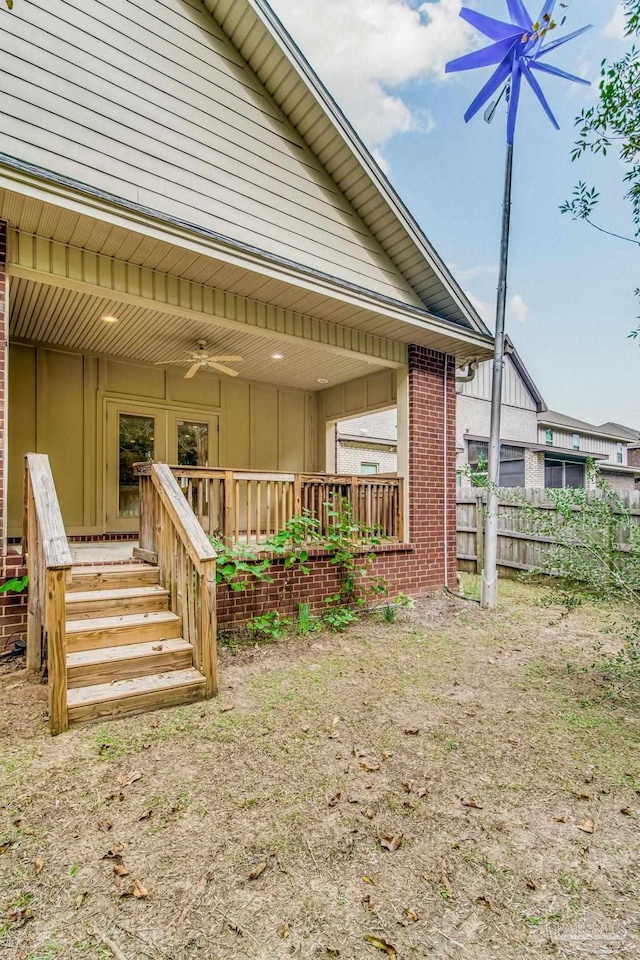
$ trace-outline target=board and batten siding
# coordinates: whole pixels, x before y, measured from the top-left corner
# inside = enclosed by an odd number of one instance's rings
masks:
[[[521,378],[511,358],[506,356],[503,384],[503,404],[535,412],[537,408],[535,402]],[[458,393],[464,396],[489,401],[491,400],[492,378],[492,361],[487,361],[479,365],[475,378],[470,382],[458,385]]]
[[[23,0],[10,12],[0,8],[0,46],[3,95],[0,104],[4,152],[113,195],[351,283],[419,307],[422,302],[199,0],[48,0],[47,4]]]
[[[582,432],[577,429],[572,431],[560,429],[553,427],[540,426],[538,438],[540,444],[545,444],[547,429],[553,429],[553,446],[567,449],[568,454],[573,450],[573,434],[578,434],[580,438],[580,451],[589,453],[605,455],[610,463],[617,464],[616,455],[618,443],[623,441],[617,441],[591,435]],[[625,466],[627,462],[626,445],[623,443],[624,452],[623,456]]]
[[[240,380],[202,375],[189,381],[179,372],[41,345],[11,343],[9,354],[9,468],[8,501],[9,536],[19,536],[22,528],[22,489],[25,452],[48,453],[67,532],[73,535],[109,532],[106,528],[105,492],[106,402],[110,400],[132,405],[132,412],[140,412],[145,405],[162,414],[197,418],[205,416],[218,417],[218,465],[229,468],[315,472],[319,467],[317,461],[317,400],[313,394]]]

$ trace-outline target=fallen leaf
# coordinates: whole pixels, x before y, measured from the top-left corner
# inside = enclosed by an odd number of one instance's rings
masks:
[[[410,793],[412,789],[413,783],[413,782],[409,780],[406,780],[402,782],[402,786],[405,792]]]
[[[339,802],[341,798],[341,794],[342,793],[338,792],[329,798],[327,802],[329,807],[335,807]]]
[[[110,820],[105,818],[98,822],[98,829],[105,833],[110,831],[113,826],[113,822]]]
[[[16,818],[18,819],[14,819],[13,824],[17,829],[21,829],[25,826],[24,825],[25,822],[23,818]]]
[[[148,897],[148,891],[140,881],[135,878],[132,883],[127,892],[129,896],[131,896],[137,899],[143,899]]]
[[[263,861],[254,868],[249,875],[249,880],[253,881],[260,877],[262,873],[266,870],[267,866],[267,862]]]
[[[152,646],[152,650],[158,652],[159,652],[163,651],[164,647],[162,643],[158,643],[160,644],[154,645]]]
[[[230,712],[234,710],[235,709],[234,705],[229,704],[221,707],[219,712],[222,714]]]
[[[389,751],[384,751],[383,750],[382,755],[383,760],[388,760],[392,758],[393,757],[393,753]]]
[[[496,912],[495,908],[489,899],[485,895],[481,895],[474,901],[478,904],[483,906],[491,911]]]
[[[366,761],[360,761],[360,767],[367,772],[375,772],[380,770],[380,764],[371,764]]]
[[[151,743],[143,743],[142,746],[142,750],[147,751],[151,749]]]
[[[529,878],[525,878],[526,885],[529,889],[533,890],[537,890],[537,885],[535,881]]]
[[[473,797],[468,799],[462,799],[461,801],[462,805],[468,808],[477,809],[484,809]]]
[[[369,820],[373,820],[375,816],[375,812],[370,808],[369,808],[363,812],[363,816],[367,819]]]
[[[397,851],[402,846],[404,834],[402,833],[396,835],[390,835],[380,836],[379,839],[380,843],[383,848],[391,852]]]
[[[121,843],[117,843],[103,855],[102,859],[108,860],[109,859],[118,860],[122,860],[121,854],[124,849],[124,845]]]
[[[579,824],[578,828],[582,831],[589,834],[593,834],[595,831],[595,824],[593,820],[588,819]]]
[[[362,898],[363,904],[367,906],[369,910],[375,910],[375,904],[371,897],[371,895],[367,893]]]
[[[357,804],[361,802],[359,798],[356,795],[352,794],[348,794],[347,799],[348,803],[355,804]]]
[[[280,931],[280,935],[281,939],[285,940],[289,938],[290,934],[290,928],[288,923],[284,922],[282,926]]]
[[[428,796],[430,791],[426,788],[423,787],[418,790],[417,793],[418,798],[424,798]]]
[[[0,855],[4,854],[11,849],[14,845],[14,841],[6,841],[0,844]]]
[[[88,891],[82,891],[76,898],[75,903],[77,910],[81,907],[87,898],[88,896]]]
[[[119,792],[114,792],[110,794],[106,797],[106,802],[110,802],[117,799],[121,802],[124,801],[125,797],[124,793],[121,791],[117,791]]]
[[[336,948],[326,948],[326,952],[328,956],[335,957],[340,957],[341,955],[340,950]]]
[[[153,809],[149,809],[143,813],[138,819],[140,820],[138,821],[144,821],[150,819],[153,815]]]
[[[404,734],[414,736],[418,735],[420,731],[420,727],[409,727],[404,729]]]
[[[449,875],[447,862],[444,858],[442,861],[442,882],[447,892],[451,898],[455,898],[455,894]]]
[[[44,866],[44,862],[41,858],[36,858],[34,862],[35,873],[38,874],[41,872]]]
[[[228,922],[228,928],[238,936],[244,936],[244,933],[240,926],[232,922]]]
[[[128,776],[126,775],[120,775],[117,779],[120,786],[125,787],[129,786],[143,778],[143,774],[140,772],[134,772]]]
[[[126,868],[123,864],[120,863],[113,866],[113,872],[117,877],[122,878],[130,875],[130,870]]]
[[[622,807],[620,811],[623,815],[630,816],[632,816],[632,811],[630,807]]]
[[[338,714],[336,717],[335,715],[332,721],[332,726],[336,726],[340,722],[341,718]]]
[[[20,928],[30,921],[34,919],[34,915],[33,911],[27,908],[20,908],[16,907],[9,911],[9,920],[14,928]]]
[[[376,948],[386,953],[390,958],[397,958],[397,952],[394,947],[385,941],[373,935],[365,935],[365,941]]]
[[[566,816],[565,814],[561,814],[553,817],[554,821],[557,822],[562,823],[566,823]]]
[[[365,876],[362,877],[362,881],[368,884],[373,884],[373,883],[372,879],[365,875]]]
[[[587,801],[591,799],[591,795],[589,793],[585,792],[572,791],[573,795],[578,799],[583,801]]]
[[[306,734],[308,734],[310,728],[307,726],[305,726],[301,728],[303,733]]]
[[[508,742],[513,745],[517,745],[519,742],[520,741],[516,738],[509,738]]]
[[[405,913],[409,919],[413,922],[419,922],[419,916],[415,912],[415,911],[409,908],[405,908]]]

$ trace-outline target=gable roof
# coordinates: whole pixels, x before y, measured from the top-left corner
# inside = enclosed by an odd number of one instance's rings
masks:
[[[266,0],[203,0],[204,4],[271,96],[358,214],[387,255],[430,313],[486,335],[489,331],[374,159]],[[200,0],[187,0],[193,4]]]
[[[624,441],[637,440],[639,436],[639,432],[612,422],[598,426],[548,409],[546,413],[539,415],[538,420],[543,425],[555,426],[569,429],[575,432],[579,432],[589,435],[605,437],[609,439]]]
[[[506,352],[511,359],[521,379],[535,404],[538,413],[545,413],[548,409],[543,397],[525,365],[513,342],[509,336],[505,336]]]

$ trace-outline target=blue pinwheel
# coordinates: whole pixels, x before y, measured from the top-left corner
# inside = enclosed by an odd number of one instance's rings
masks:
[[[482,606],[495,609],[497,600],[498,490],[501,453],[501,416],[505,347],[505,331],[514,141],[522,78],[526,79],[555,129],[559,126],[536,76],[537,71],[588,85],[586,81],[547,63],[544,58],[552,51],[590,29],[586,26],[557,40],[549,40],[549,35],[557,28],[552,16],[557,0],[545,0],[540,16],[536,22],[532,20],[522,0],[506,0],[511,23],[505,22],[466,8],[461,9],[460,16],[493,41],[491,45],[450,62],[446,66],[447,73],[497,65],[496,69],[475,98],[465,114],[467,123],[502,88],[501,92],[484,117],[490,119],[505,92],[508,98],[507,147],[501,245],[500,252],[492,389],[485,530],[484,567],[482,571]]]
[[[528,82],[554,127],[560,128],[535,74],[536,71],[564,78],[574,82],[589,85],[589,82],[545,62],[544,58],[557,48],[591,29],[589,24],[559,39],[547,42],[549,35],[557,26],[552,16],[557,0],[546,0],[537,22],[531,18],[522,0],[506,0],[511,24],[463,7],[459,15],[494,42],[489,46],[449,62],[446,66],[446,72],[457,72],[499,64],[497,68],[475,98],[464,116],[467,123],[504,84],[510,86],[507,131],[507,142],[513,145],[522,77]]]

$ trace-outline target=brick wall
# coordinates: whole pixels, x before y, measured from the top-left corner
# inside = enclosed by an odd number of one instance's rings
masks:
[[[375,463],[378,467],[378,473],[396,473],[398,466],[396,446],[387,446],[373,443],[338,440],[337,449],[337,473],[360,474],[362,463]]]

